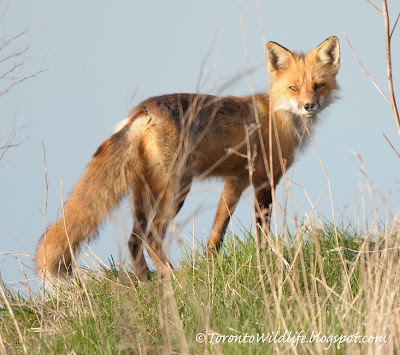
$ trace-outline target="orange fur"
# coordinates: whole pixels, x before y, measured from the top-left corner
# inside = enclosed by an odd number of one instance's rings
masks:
[[[133,207],[134,226],[128,243],[138,278],[145,279],[150,274],[143,253],[145,247],[156,266],[164,275],[172,268],[164,250],[163,240],[169,223],[179,211],[190,189],[193,179],[216,176],[226,180],[210,236],[209,249],[217,248],[221,245],[227,224],[244,190],[252,182],[256,193],[255,207],[258,224],[267,232],[272,206],[272,191],[294,160],[295,151],[303,146],[309,132],[315,127],[316,115],[334,100],[337,87],[335,78],[339,67],[339,44],[336,37],[330,37],[306,55],[296,54],[273,42],[269,42],[266,49],[267,68],[274,84],[268,94],[243,97],[221,97],[199,94],[174,94],[150,98],[134,108],[127,119],[117,126],[118,131],[100,145],[65,205],[65,215],[51,225],[40,240],[36,255],[37,271],[50,277],[63,278],[71,272],[72,257],[70,253],[77,250],[82,240],[96,234],[99,225],[109,210],[125,195],[130,195]],[[249,175],[249,165],[253,169]]]

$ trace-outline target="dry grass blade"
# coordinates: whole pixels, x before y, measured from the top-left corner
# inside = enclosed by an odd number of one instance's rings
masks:
[[[391,100],[390,104],[391,104],[393,112],[396,121],[399,137],[400,135],[400,119],[395,97],[393,83],[392,69],[391,56],[391,37],[390,32],[389,17],[387,5],[387,1],[383,0],[383,13],[385,24],[386,51],[387,63],[387,77],[389,89]]]
[[[379,92],[386,100],[390,105],[391,103],[391,102],[378,85],[365,68],[361,62],[358,56],[352,46],[345,32],[344,35],[349,46],[352,52],[360,66],[364,72],[376,88]]]
[[[395,148],[386,135],[383,133],[384,138],[385,138],[395,153],[400,159],[400,155],[399,153]]]
[[[394,25],[391,32],[389,38],[390,36],[390,40],[394,32],[398,22],[400,18],[400,10],[399,13],[397,17]]]
[[[6,346],[4,342],[2,333],[0,331],[0,354],[3,355],[7,355],[7,351]]]
[[[369,0],[366,0],[371,6],[375,8],[378,12],[382,14],[382,10],[381,10]]]
[[[6,292],[3,285],[3,282],[0,278],[0,292],[7,309],[12,319],[16,329],[18,336],[20,344],[21,343],[24,353],[27,354],[27,350],[24,337],[21,332],[21,330],[11,305],[7,297]]]

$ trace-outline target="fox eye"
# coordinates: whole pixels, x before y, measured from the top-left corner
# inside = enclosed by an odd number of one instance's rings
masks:
[[[321,88],[326,84],[323,83],[318,83],[314,85],[314,89],[317,90]]]
[[[296,87],[298,86],[290,86],[289,89],[293,91],[298,91],[300,90]]]

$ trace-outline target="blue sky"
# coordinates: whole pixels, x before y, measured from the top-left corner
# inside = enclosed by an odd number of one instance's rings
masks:
[[[205,81],[200,86],[201,92],[216,93],[216,88],[247,70],[246,47],[251,67],[256,69],[251,78],[247,76],[223,90],[223,94],[244,95],[265,90],[269,84],[264,62],[264,40],[271,40],[291,49],[308,51],[331,35],[338,35],[341,45],[341,67],[338,77],[341,98],[323,116],[314,136],[316,146],[328,173],[335,216],[345,221],[357,219],[358,213],[373,221],[380,193],[385,197],[390,194],[389,208],[396,212],[400,198],[399,175],[399,160],[383,137],[383,132],[398,149],[399,139],[391,109],[369,81],[354,58],[343,34],[347,34],[364,65],[380,86],[387,92],[383,18],[365,1],[242,1],[171,1],[70,1],[66,2],[10,0],[1,24],[2,36],[7,39],[27,29],[29,34],[15,43],[15,48],[23,48],[27,39],[30,43],[21,77],[44,70],[34,78],[24,82],[0,100],[0,137],[9,135],[15,123],[26,127],[18,134],[17,142],[23,143],[9,151],[0,163],[0,253],[2,278],[7,282],[22,280],[22,275],[15,257],[3,254],[10,251],[33,255],[36,243],[43,231],[46,189],[44,176],[43,143],[46,151],[48,190],[47,223],[55,220],[61,206],[60,187],[62,182],[65,199],[100,143],[112,133],[113,126],[125,117],[132,107],[147,97],[166,93],[195,91],[201,63],[207,56]],[[292,181],[288,206],[290,217],[300,221],[318,200],[315,210],[322,218],[333,221],[327,178],[314,148],[310,145],[288,174]],[[222,185],[219,181],[209,181],[195,186],[177,219],[178,235],[183,241],[192,239],[194,213],[195,238],[203,243],[208,237]],[[92,246],[97,255],[106,261],[112,254],[115,260],[128,256],[125,246],[130,224],[129,211],[125,205],[118,211],[112,213],[111,221],[100,233],[100,237]],[[238,235],[242,226],[250,228],[252,208],[251,197],[248,190],[235,213],[232,225]],[[400,75],[400,28],[393,35],[394,80],[398,91]],[[361,156],[373,190],[372,202],[355,153]],[[28,257],[21,257],[29,277],[33,277],[33,261]],[[177,266],[180,252],[179,243],[173,245],[172,258]],[[399,10],[393,1],[389,1],[393,21]],[[277,192],[278,202],[284,202],[285,192],[281,185]],[[387,210],[381,201],[378,217],[383,220]],[[211,54],[206,55],[215,40]]]

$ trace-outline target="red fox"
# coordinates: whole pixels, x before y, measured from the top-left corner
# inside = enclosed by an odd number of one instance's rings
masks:
[[[339,69],[340,48],[338,38],[331,36],[307,54],[297,54],[273,42],[269,42],[266,47],[267,70],[272,80],[272,85],[268,93],[242,97],[220,97],[202,94],[180,93],[149,98],[134,108],[126,119],[117,126],[115,133],[101,144],[65,204],[63,216],[51,225],[40,239],[36,255],[37,273],[61,280],[72,273],[72,256],[83,240],[96,235],[99,226],[109,210],[125,196],[131,200],[134,225],[128,244],[138,279],[148,279],[149,271],[144,255],[144,247],[162,275],[168,273],[171,268],[164,249],[163,240],[169,223],[180,210],[189,191],[193,180],[219,176],[226,181],[218,206],[208,245],[209,250],[218,249],[222,242],[228,221],[235,208],[244,189],[252,184],[255,190],[255,209],[258,226],[268,233],[272,206],[272,192],[285,172],[293,162],[296,150],[301,148],[315,125],[317,115],[335,99],[338,86],[335,78]]]

